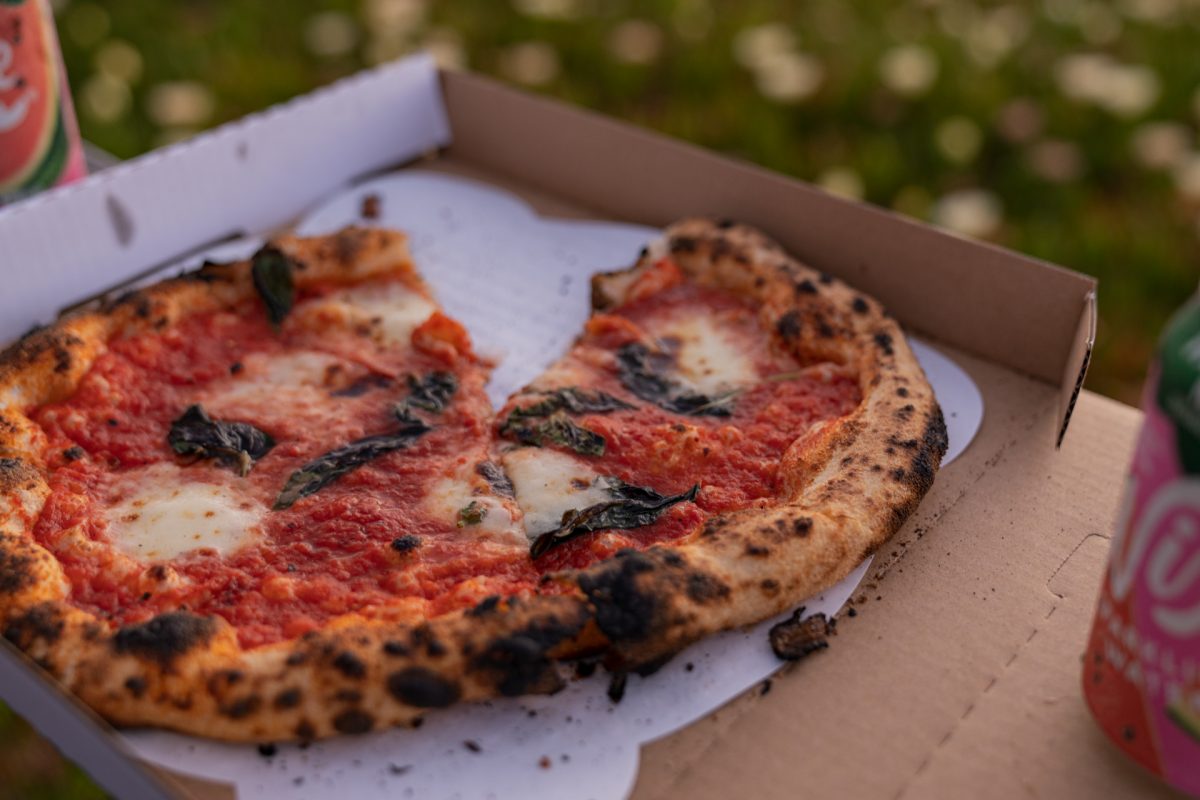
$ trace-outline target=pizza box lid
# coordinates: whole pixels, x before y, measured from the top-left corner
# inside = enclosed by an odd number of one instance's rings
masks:
[[[782,675],[768,699],[742,698],[703,721],[646,748],[637,795],[651,797],[743,791],[784,795],[802,784],[815,792],[893,796],[915,792],[937,763],[968,765],[936,787],[985,790],[1012,771],[959,745],[955,734],[992,691],[987,716],[992,731],[1016,730],[1031,714],[1018,702],[996,702],[997,686],[1036,687],[1045,675],[1074,672],[1103,558],[1115,491],[1137,419],[1134,412],[1085,394],[1083,430],[1057,455],[1086,371],[1096,325],[1094,280],[990,245],[969,241],[867,205],[835,198],[800,182],[590,113],[515,91],[469,73],[435,73],[426,57],[388,65],[0,211],[0,268],[10,285],[0,297],[0,339],[10,339],[65,307],[93,298],[229,237],[278,229],[339,187],[412,162],[492,182],[522,196],[543,214],[617,219],[657,226],[692,213],[736,218],[760,226],[800,257],[880,298],[902,323],[949,350],[976,380],[990,409],[979,437],[955,469],[945,471],[889,554],[880,554],[856,606],[858,614],[828,653]],[[57,692],[26,693],[5,677],[0,693],[117,795],[145,793],[109,768],[112,758],[130,761],[118,742],[89,714],[63,712],[74,704]],[[1055,785],[1055,765],[1044,761],[1019,775],[1032,787]],[[1012,669],[1038,634],[1043,668]],[[32,671],[7,648],[0,650],[0,671],[13,675]],[[1070,574],[1075,611],[1051,626]],[[1090,745],[1081,749],[1094,765],[1110,763],[1111,753]],[[1059,708],[1082,708],[1077,694],[1058,698]],[[173,788],[220,797],[220,787]]]

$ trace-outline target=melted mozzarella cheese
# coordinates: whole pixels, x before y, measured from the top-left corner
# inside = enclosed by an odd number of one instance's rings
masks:
[[[564,513],[571,510],[577,510],[611,500],[610,494],[598,481],[598,474],[576,458],[554,450],[535,448],[522,448],[503,455],[504,466],[515,490],[518,502],[524,513],[524,527],[527,536],[531,539],[559,527]]]
[[[739,386],[753,383],[759,380],[756,371],[732,331],[724,330],[707,317],[695,316],[674,321],[655,333],[659,336],[675,338],[680,343],[677,355],[677,376],[691,387],[702,393],[712,395]]]
[[[321,299],[310,304],[307,310],[323,315],[332,314],[350,327],[369,325],[389,347],[410,345],[412,333],[434,313],[436,306],[428,299],[402,283],[391,283],[366,285],[336,291]]]
[[[476,494],[474,488],[468,480],[456,477],[443,479],[434,485],[425,499],[426,510],[433,517],[457,526],[460,511],[473,503],[484,512],[479,523],[462,526],[464,531],[487,535],[524,539],[524,536],[515,524],[510,512],[498,498],[484,494]]]
[[[122,500],[107,509],[105,514],[109,537],[119,550],[139,561],[167,560],[198,548],[212,549],[223,555],[232,553],[259,537],[259,521],[267,510],[260,503],[241,495],[231,488],[214,484],[188,481],[178,468],[170,465],[157,465],[125,476],[126,493]]]
[[[348,372],[347,365],[335,356],[315,351],[299,351],[273,355],[254,353],[244,358],[242,371],[224,382],[213,398],[233,404],[243,401],[250,401],[277,397],[279,392],[297,389],[325,388],[341,374]]]

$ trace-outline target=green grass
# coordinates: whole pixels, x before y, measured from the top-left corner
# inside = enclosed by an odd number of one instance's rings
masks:
[[[1031,2],[784,0],[552,0],[424,2],[417,0],[305,1],[145,0],[59,3],[64,52],[85,136],[123,158],[293,96],[376,62],[432,43],[444,59],[592,108],[926,219],[959,224],[999,244],[1097,276],[1101,280],[1099,340],[1088,387],[1134,403],[1158,333],[1168,316],[1196,287],[1200,248],[1200,59],[1195,57],[1200,4],[1130,0],[1112,4],[1054,0]],[[0,755],[0,786],[20,785],[25,796],[88,797],[76,772]],[[936,78],[923,90],[906,95],[882,76],[887,54],[903,44],[916,64],[937,62]],[[0,717],[0,738],[19,754],[32,740],[12,717]],[[1105,54],[1111,62],[1075,62],[1075,82],[1063,82],[1068,58],[1081,54]],[[1135,156],[1135,144],[1158,130],[1159,146],[1142,148],[1159,167]],[[752,47],[743,31],[770,23],[776,25]],[[769,45],[790,33],[793,44]]]

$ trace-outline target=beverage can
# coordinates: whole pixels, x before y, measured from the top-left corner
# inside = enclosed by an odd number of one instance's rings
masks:
[[[1163,336],[1142,397],[1145,415],[1120,508],[1115,534],[1083,666],[1083,689],[1088,706],[1105,733],[1130,757],[1177,788],[1200,795],[1200,303],[1195,298],[1174,315]]]
[[[86,166],[50,7],[47,0],[0,0],[0,204],[12,202],[45,189],[80,178],[86,174]]]

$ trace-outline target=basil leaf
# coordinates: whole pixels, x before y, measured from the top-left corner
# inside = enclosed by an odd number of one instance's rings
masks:
[[[253,283],[263,302],[269,319],[274,327],[278,328],[291,310],[295,301],[295,289],[292,273],[295,263],[291,257],[272,245],[266,245],[252,256],[251,274]]]
[[[579,510],[570,510],[564,513],[559,527],[536,537],[531,546],[531,557],[535,559],[557,546],[586,533],[611,529],[631,529],[651,524],[673,505],[682,502],[694,502],[698,492],[699,483],[680,495],[665,496],[650,488],[627,484],[615,478],[602,478],[613,500],[601,503]]]
[[[356,440],[322,455],[292,473],[276,500],[272,510],[282,510],[290,507],[298,500],[314,493],[343,475],[383,455],[405,447],[430,430],[429,426],[419,422],[407,424],[395,433],[375,435]]]
[[[485,479],[496,494],[504,497],[515,498],[515,491],[511,481],[499,465],[490,461],[483,461],[476,464],[476,473]]]
[[[530,422],[510,415],[500,427],[501,435],[513,437],[523,445],[540,447],[548,443],[556,444],[584,455],[599,456],[604,454],[606,441],[603,436],[580,426],[559,411],[547,420],[536,422]]]
[[[192,405],[173,423],[168,433],[168,443],[177,454],[202,458],[216,458],[226,465],[234,468],[243,477],[251,470],[252,462],[266,455],[276,444],[271,436],[250,424],[242,422],[219,421],[211,419],[200,405]]]
[[[547,417],[558,411],[567,411],[574,414],[595,413],[606,413],[618,410],[632,409],[636,407],[602,391],[587,391],[571,387],[567,387],[540,393],[543,399],[531,405],[515,409],[509,414],[509,419],[518,418]]]
[[[481,523],[488,513],[488,508],[473,499],[467,506],[459,510],[457,514],[457,527],[462,528],[468,525],[476,525]]]
[[[642,343],[634,342],[622,346],[617,352],[618,372],[622,384],[638,397],[673,413],[692,416],[730,416],[733,399],[740,393],[736,390],[721,395],[711,396],[692,391],[665,374],[674,360],[665,353],[653,352]]]
[[[407,379],[411,394],[406,403],[433,413],[437,413],[443,411],[458,387],[457,379],[454,374],[446,372],[433,372],[419,379],[411,374]]]

